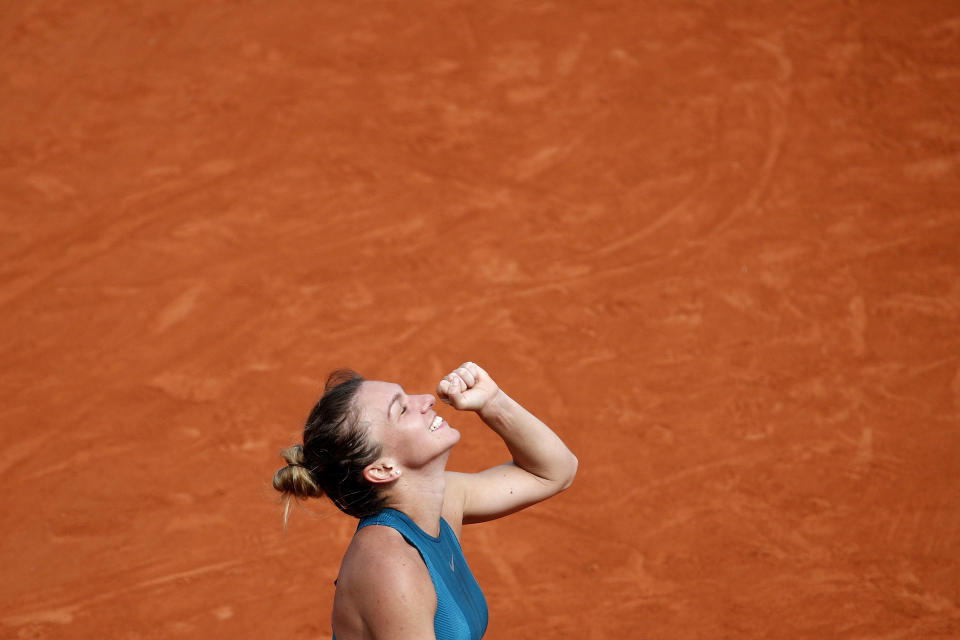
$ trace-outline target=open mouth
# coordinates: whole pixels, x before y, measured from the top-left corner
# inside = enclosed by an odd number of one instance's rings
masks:
[[[432,432],[437,430],[441,426],[443,419],[438,415],[434,417],[429,429]]]

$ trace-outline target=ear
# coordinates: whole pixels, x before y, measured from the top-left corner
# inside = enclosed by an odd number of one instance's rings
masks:
[[[392,459],[388,458],[381,458],[364,468],[363,475],[366,480],[374,484],[384,484],[395,481],[401,475],[401,471]]]

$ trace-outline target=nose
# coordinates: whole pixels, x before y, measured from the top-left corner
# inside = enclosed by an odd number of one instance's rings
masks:
[[[436,399],[432,394],[424,394],[422,397],[422,403],[423,401],[421,412],[425,412],[432,408],[435,405]]]

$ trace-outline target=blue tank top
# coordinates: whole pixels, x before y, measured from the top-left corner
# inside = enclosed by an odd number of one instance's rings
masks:
[[[434,629],[437,640],[479,640],[485,632],[488,621],[488,610],[484,596],[469,568],[457,538],[449,524],[441,517],[439,537],[430,536],[405,514],[395,509],[386,508],[377,514],[363,519],[359,522],[357,530],[370,525],[384,525],[397,530],[407,542],[418,550],[427,567],[437,595],[437,609],[434,619]]]

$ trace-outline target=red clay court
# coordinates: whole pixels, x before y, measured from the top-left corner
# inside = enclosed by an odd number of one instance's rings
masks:
[[[425,393],[451,368],[470,358],[560,433],[580,458],[580,475],[568,493],[504,520],[465,528],[464,550],[490,604],[489,639],[620,638],[946,639],[960,636],[960,7],[957,2],[364,2],[61,2],[6,2],[0,13],[0,381],[2,385],[0,638],[329,638],[333,579],[355,523],[324,501],[296,510],[284,538],[278,496],[268,484],[332,368],[343,366]],[[440,409],[464,433],[449,468],[476,470],[505,460],[506,450],[478,421]]]

